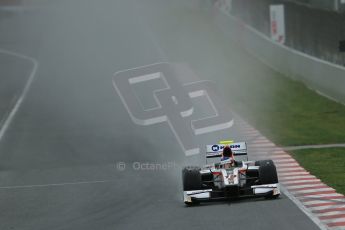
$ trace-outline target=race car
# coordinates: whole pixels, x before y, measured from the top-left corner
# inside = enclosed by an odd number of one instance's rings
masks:
[[[182,171],[183,189],[184,204],[189,205],[198,204],[203,201],[208,201],[233,198],[242,197],[254,197],[277,198],[280,194],[277,172],[273,160],[248,161],[247,150],[247,146],[245,142],[238,143],[206,145],[206,164],[203,168],[192,166],[185,167]],[[224,152],[226,148],[230,149],[231,156],[224,160]],[[214,162],[210,164],[210,159],[213,159]]]

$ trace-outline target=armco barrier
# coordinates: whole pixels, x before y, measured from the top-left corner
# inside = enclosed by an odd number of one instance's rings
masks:
[[[241,43],[246,50],[277,71],[285,75],[297,80],[303,81],[307,86],[328,97],[345,104],[345,67],[330,63],[308,55],[272,41],[270,38],[251,27],[247,25],[237,18],[218,9],[215,5],[208,4],[209,7],[216,7],[210,10],[213,14],[215,22],[222,30],[222,31],[232,39]]]

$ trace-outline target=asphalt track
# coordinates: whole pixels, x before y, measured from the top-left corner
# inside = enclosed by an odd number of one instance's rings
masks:
[[[221,229],[225,228],[240,229],[319,229],[292,201],[283,194],[279,200],[244,200],[207,204],[187,209],[182,202],[180,169],[184,165],[204,162],[202,155],[186,156],[167,123],[144,126],[134,124],[112,83],[115,72],[160,62],[186,63],[201,76],[196,77],[186,76],[179,80],[184,83],[205,79],[220,82],[217,76],[230,72],[237,76],[249,72],[241,63],[244,59],[258,73],[270,74],[270,70],[258,63],[233,44],[228,44],[233,53],[229,56],[224,54],[216,37],[209,37],[208,32],[213,31],[203,18],[197,1],[128,0],[124,1],[98,0],[70,0],[66,1],[27,1],[20,11],[2,12],[0,19],[0,45],[2,49],[14,51],[35,58],[39,64],[35,79],[24,101],[0,142],[0,229],[198,229]],[[242,139],[234,116],[235,125],[229,129],[197,136],[189,140],[194,143],[212,143],[222,138]],[[202,101],[197,101],[193,116],[199,117],[196,111],[207,114]],[[146,162],[155,164],[155,170],[147,169]],[[166,164],[168,169],[160,168],[159,164]],[[120,162],[127,164],[124,169]],[[137,169],[139,162],[143,168]],[[27,78],[29,72],[22,77]]]

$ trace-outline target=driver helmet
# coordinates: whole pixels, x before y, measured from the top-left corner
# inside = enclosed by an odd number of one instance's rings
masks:
[[[232,166],[234,162],[233,155],[231,148],[229,146],[225,146],[222,153],[221,163],[223,163],[225,168],[231,167]]]
[[[226,160],[232,158],[233,158],[233,154],[231,148],[229,146],[225,146],[222,153],[222,157],[221,160]]]

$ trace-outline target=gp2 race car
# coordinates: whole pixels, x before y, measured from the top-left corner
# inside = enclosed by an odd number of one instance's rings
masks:
[[[184,203],[188,205],[197,204],[203,201],[207,201],[243,197],[254,197],[277,198],[280,194],[278,179],[276,168],[272,160],[248,161],[246,142],[234,143],[228,145],[223,144],[209,145],[206,146],[206,164],[203,168],[192,166],[185,167],[182,172]],[[231,148],[233,164],[229,167],[225,167],[228,162],[224,162],[219,159],[222,157],[223,149],[227,146]],[[211,164],[208,162],[212,158],[218,160]]]

